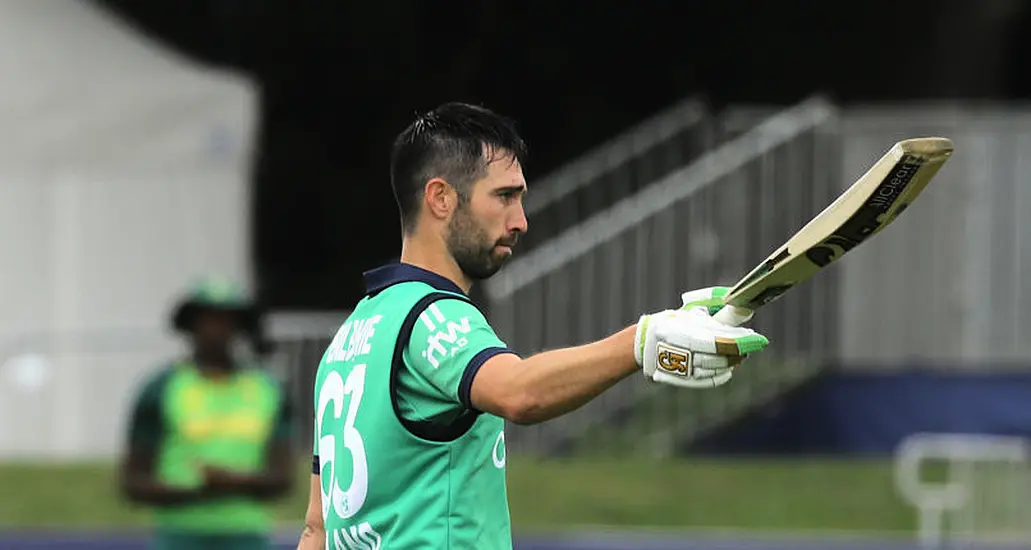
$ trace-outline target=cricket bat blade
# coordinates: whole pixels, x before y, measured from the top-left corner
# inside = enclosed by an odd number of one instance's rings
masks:
[[[920,195],[954,151],[952,140],[941,137],[925,137],[902,140],[896,143],[851,186],[761,263],[734,285],[724,298],[724,303],[751,312],[774,301],[796,285],[807,280],[889,225]],[[741,324],[737,320],[745,317],[745,312],[724,307],[715,318],[728,324]]]

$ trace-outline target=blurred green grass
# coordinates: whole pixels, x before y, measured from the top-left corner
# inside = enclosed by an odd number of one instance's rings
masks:
[[[635,458],[586,458],[540,461],[516,455],[509,455],[509,491],[514,529],[518,532],[553,532],[592,526],[667,528],[733,528],[792,531],[811,530],[887,531],[914,529],[915,513],[895,495],[888,461],[689,459],[658,461]],[[24,464],[0,463],[0,528],[64,530],[102,530],[142,528],[149,522],[145,511],[126,505],[115,491],[114,469],[108,464]],[[308,469],[298,467],[298,483],[292,496],[277,505],[278,516],[285,529],[300,525],[307,497]]]

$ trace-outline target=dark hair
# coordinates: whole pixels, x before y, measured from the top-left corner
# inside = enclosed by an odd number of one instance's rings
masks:
[[[443,178],[455,187],[461,197],[465,198],[471,185],[486,174],[489,164],[501,155],[522,163],[526,155],[526,145],[518,134],[512,121],[485,108],[464,103],[451,102],[442,105],[420,116],[398,135],[393,145],[391,157],[391,185],[399,207],[403,227],[406,232],[412,229],[418,214],[426,182],[435,177]]]

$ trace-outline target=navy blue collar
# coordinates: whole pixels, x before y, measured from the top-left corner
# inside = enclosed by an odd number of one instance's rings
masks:
[[[466,294],[456,283],[436,273],[405,263],[391,263],[363,273],[367,295],[373,295],[392,285],[405,282],[422,282],[429,285],[438,290],[457,293],[462,295]]]

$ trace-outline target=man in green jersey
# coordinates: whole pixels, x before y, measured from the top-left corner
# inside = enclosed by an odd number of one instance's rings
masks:
[[[156,530],[152,548],[166,550],[248,550],[269,548],[273,521],[267,501],[288,493],[293,474],[291,409],[278,383],[269,375],[232,354],[232,345],[241,331],[257,336],[257,313],[239,288],[227,282],[211,279],[201,282],[177,308],[172,320],[175,328],[189,335],[193,353],[174,362],[151,377],[140,390],[131,412],[126,455],[121,466],[121,489],[131,501],[155,508]]]
[[[684,293],[681,307],[640,317],[638,323],[595,343],[540,353],[524,359],[506,347],[468,296],[471,285],[498,272],[527,226],[521,200],[528,189],[521,169],[525,146],[509,121],[485,109],[451,102],[419,117],[396,138],[391,159],[391,182],[400,210],[404,238],[400,261],[365,273],[366,292],[330,343],[316,373],[313,477],[300,550],[511,549],[512,543],[505,480],[504,421],[522,424],[541,422],[572,411],[626,377],[642,372],[651,381],[689,388],[708,388],[726,383],[745,356],[765,348],[768,340],[751,330],[719,323],[711,318],[727,288],[715,287]],[[751,311],[736,311],[742,323],[750,318]]]

